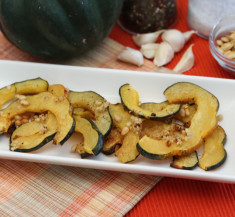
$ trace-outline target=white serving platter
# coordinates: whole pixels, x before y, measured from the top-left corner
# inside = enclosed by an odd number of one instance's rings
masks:
[[[67,141],[63,146],[48,144],[38,151],[31,153],[21,153],[9,151],[9,139],[4,134],[0,138],[0,159],[6,159],[36,162],[71,166],[107,170],[135,173],[193,179],[220,182],[235,183],[235,87],[235,80],[203,77],[166,74],[160,74],[148,72],[144,72],[117,70],[56,65],[50,64],[31,63],[10,61],[0,61],[0,88],[15,82],[38,77],[45,79],[51,84],[60,83],[72,90],[77,91],[83,91],[90,90],[95,91],[100,94],[112,103],[120,102],[119,92],[119,87],[126,83],[130,83],[139,93],[141,102],[153,101],[158,102],[165,100],[163,92],[166,88],[176,82],[183,81],[192,82],[206,89],[215,95],[218,99],[220,103],[219,114],[223,114],[223,119],[219,124],[225,129],[227,136],[227,142],[225,146],[228,155],[226,161],[220,168],[207,172],[198,167],[191,171],[176,169],[169,167],[171,160],[150,160],[140,156],[133,163],[127,164],[121,164],[115,156],[107,156],[102,153],[95,157],[88,159],[81,159],[79,155],[70,151],[72,145],[77,142],[77,138],[74,136]]]

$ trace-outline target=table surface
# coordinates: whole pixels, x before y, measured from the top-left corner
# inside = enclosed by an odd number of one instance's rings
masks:
[[[172,178],[168,178],[166,177],[151,190],[125,217],[132,217],[145,216],[149,217],[158,216],[207,216],[205,217],[213,216],[235,216],[235,184],[216,183],[200,181]],[[222,78],[235,79],[233,77],[222,69],[213,58],[209,50],[209,45],[208,40],[203,39],[195,35],[191,38],[189,44],[194,43],[193,51],[195,56],[195,64],[193,68],[185,73],[183,74],[199,76],[218,77]],[[178,22],[174,28],[178,29],[184,32],[189,30],[187,23],[187,9],[188,1],[186,0],[177,1],[178,7]],[[109,37],[117,41],[125,46],[127,46],[138,49],[138,47],[133,43],[131,35],[125,32],[116,25],[112,31]],[[175,55],[174,60],[166,66],[171,69],[175,66],[185,51],[187,46],[186,45],[183,51]]]

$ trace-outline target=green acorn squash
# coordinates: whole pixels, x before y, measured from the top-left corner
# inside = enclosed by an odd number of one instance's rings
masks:
[[[48,1],[40,0],[29,1],[21,0],[0,0],[0,27],[2,32],[8,40],[21,49],[37,57],[49,60],[58,60],[80,55],[98,44],[108,35],[119,16],[123,4],[123,0],[101,0],[97,1],[89,0],[84,1],[66,0],[52,0]]]

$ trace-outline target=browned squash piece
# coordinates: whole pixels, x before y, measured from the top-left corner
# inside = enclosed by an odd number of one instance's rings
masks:
[[[65,98],[61,98],[57,97],[49,92],[43,92],[38,94],[30,96],[26,96],[23,101],[19,100],[14,101],[7,107],[1,111],[0,118],[0,132],[6,133],[11,124],[11,120],[17,115],[23,114],[29,112],[33,112],[42,113],[48,111],[54,114],[57,120],[58,128],[57,132],[54,138],[54,143],[59,144],[63,144],[71,136],[74,131],[75,126],[75,122],[70,113],[70,105],[69,101]]]
[[[9,85],[9,86],[1,88],[0,91],[0,110],[2,106],[10,100],[14,98],[15,94],[15,90],[16,90],[14,85]]]
[[[68,97],[68,89],[61,84],[52,84],[54,85],[49,85],[48,90],[50,92],[56,96],[61,96]]]
[[[95,118],[94,114],[90,111],[86,109],[82,108],[77,107],[79,108],[74,108],[73,110],[73,114],[74,118],[76,116],[78,116],[92,120],[96,119]]]
[[[31,79],[14,83],[16,90],[16,94],[23,95],[30,95],[35,94],[49,90],[48,89],[48,82],[45,80],[41,78],[34,78],[36,79]]]
[[[123,138],[123,136],[121,136],[120,130],[116,127],[114,126],[111,131],[109,135],[105,138],[103,149],[103,151],[102,152],[107,155],[113,154],[115,152],[115,148],[117,145],[121,146]]]
[[[139,155],[139,153],[137,149],[136,148],[136,144],[138,143],[139,139],[139,135],[138,135],[132,131],[130,131],[124,136],[121,147],[118,149],[116,149],[115,155],[117,156],[122,163],[128,163],[134,161]]]
[[[132,115],[127,111],[124,108],[122,104],[118,103],[119,104],[110,104],[109,107],[109,111],[112,117],[114,126],[116,126],[120,131],[123,138],[122,144],[120,148],[115,150],[115,154],[119,159],[122,163],[127,163],[133,161],[138,157],[139,153],[137,150],[136,145],[138,143],[139,139],[139,135],[141,128],[141,124],[142,120]]]
[[[179,112],[181,105],[179,104],[169,104],[165,103],[158,105],[158,103],[149,103],[149,105],[147,109],[144,108],[148,106],[146,105],[141,107],[140,105],[139,96],[138,92],[129,84],[124,84],[126,85],[121,86],[119,90],[119,94],[121,98],[121,101],[125,109],[129,111],[134,115],[143,118],[155,120],[161,120],[169,118],[173,116],[177,113]]]
[[[0,89],[0,109],[6,103],[11,100],[15,97],[15,94],[24,95],[30,95],[39,93],[45,91],[47,91],[48,87],[48,83],[47,81],[40,78],[35,78],[37,79],[31,79],[19,82],[17,82],[7,86]]]
[[[83,118],[79,116],[76,116],[75,119],[76,122],[75,131],[81,133],[83,137],[83,143],[84,153],[87,153],[93,155],[97,155],[102,151],[103,145],[103,137],[101,133],[99,132],[97,128],[93,122],[87,119]]]
[[[10,149],[11,151],[22,152],[29,152],[34,151],[39,149],[49,142],[53,139],[57,131],[57,121],[55,117],[52,113],[49,113],[45,115],[45,119],[44,120],[36,121],[29,122],[22,125],[15,130],[11,136],[10,141]]]
[[[69,91],[69,100],[73,107],[74,108],[78,107],[81,108],[88,110],[93,114],[94,114],[94,122],[99,130],[103,135],[105,137],[110,133],[112,126],[112,119],[108,111],[108,104],[109,104],[102,96],[95,92],[91,91],[77,92],[73,91]]]
[[[170,164],[172,168],[173,167],[179,169],[190,170],[195,169],[193,168],[197,167],[198,163],[198,156],[196,151],[188,155],[184,156],[174,156],[173,158],[173,162]]]
[[[204,148],[204,152],[202,156],[199,160],[199,167],[200,167],[204,170],[211,170],[215,169],[219,167],[225,162],[227,155],[225,148],[224,150],[224,145],[226,141],[226,135],[224,130],[221,126],[217,126],[217,127],[212,134],[205,138]]]
[[[187,134],[183,140],[180,140],[183,142],[170,142],[170,144],[168,140],[161,140],[153,139],[145,135],[139,142],[137,146],[140,153],[146,157],[154,159],[165,159],[171,156],[177,155],[179,156],[183,155],[187,155],[195,151],[202,143],[204,138],[208,135],[213,132],[213,131],[217,125],[217,120],[216,115],[219,104],[217,99],[214,95],[202,88],[194,84],[185,82],[180,82],[173,85],[166,89],[164,93],[170,103],[196,103],[197,109],[191,121],[191,125],[186,132]]]

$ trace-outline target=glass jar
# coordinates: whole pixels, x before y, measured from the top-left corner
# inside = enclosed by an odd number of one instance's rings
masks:
[[[188,7],[188,14],[187,18],[189,27],[192,29],[197,31],[199,36],[208,39],[210,31],[214,25],[215,25],[218,20],[227,15],[234,14],[235,12],[235,7],[234,0],[189,0]]]
[[[177,19],[177,8],[175,0],[124,0],[124,3],[122,11],[118,21],[118,23],[121,27],[123,29],[129,33],[134,34],[138,33],[142,33],[153,32],[162,29],[168,28],[172,26],[176,23]]]

